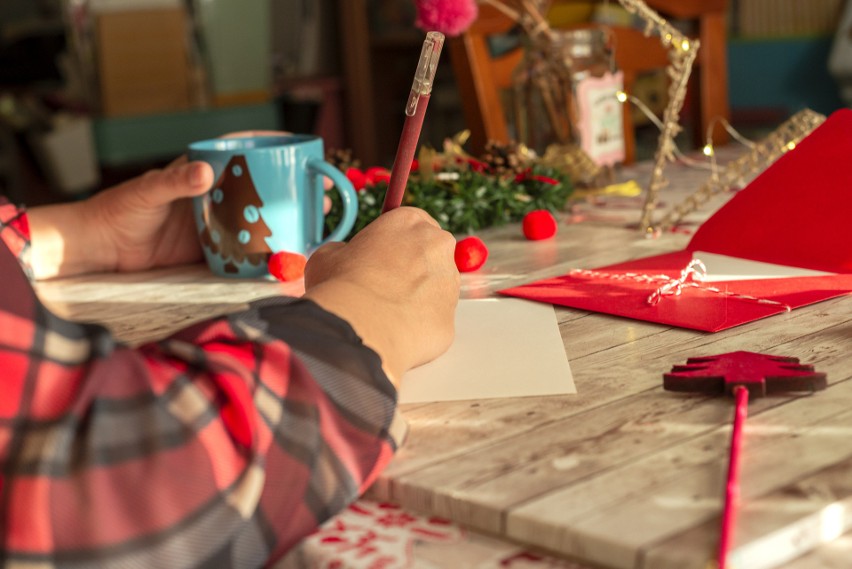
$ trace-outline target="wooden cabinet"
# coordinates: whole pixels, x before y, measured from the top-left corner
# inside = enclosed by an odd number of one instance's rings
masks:
[[[355,156],[365,165],[387,165],[392,159],[402,126],[404,102],[409,90],[424,33],[413,27],[396,26],[392,29],[371,26],[371,11],[384,2],[406,2],[405,6],[414,6],[410,0],[337,0],[344,80],[343,95],[346,139]],[[697,142],[702,144],[707,127],[717,117],[729,118],[727,59],[727,21],[728,0],[647,0],[648,5],[670,18],[694,22],[701,48],[693,86],[700,104],[694,105]],[[444,50],[435,89],[438,94],[432,97],[421,140],[439,144],[441,139],[465,128],[458,91],[452,73],[449,49]],[[728,140],[728,132],[717,126],[713,138],[717,144]]]

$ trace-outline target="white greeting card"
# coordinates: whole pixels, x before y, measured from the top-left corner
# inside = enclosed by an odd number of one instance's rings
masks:
[[[461,300],[456,315],[456,337],[450,349],[435,361],[411,370],[403,377],[399,398],[400,403],[406,403],[567,394],[577,393],[553,307],[545,304],[507,298],[492,298],[473,300]]]

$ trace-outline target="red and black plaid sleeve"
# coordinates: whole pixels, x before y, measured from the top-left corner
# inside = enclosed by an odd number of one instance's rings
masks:
[[[61,320],[41,304],[10,249],[5,228],[0,245],[0,476],[0,567],[126,567],[215,568],[268,566],[319,524],[354,500],[387,464],[406,428],[396,412],[396,392],[382,371],[379,356],[364,346],[348,324],[307,300],[276,298],[254,303],[248,311],[195,325],[162,341],[133,349],[117,343],[104,327]]]
[[[19,208],[7,201],[0,194],[0,246],[5,244],[12,253],[18,260],[22,268],[30,279],[33,276],[29,262],[29,248],[30,234],[26,215],[24,208]]]

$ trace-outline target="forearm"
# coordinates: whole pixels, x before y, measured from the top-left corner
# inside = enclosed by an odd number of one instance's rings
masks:
[[[103,240],[100,227],[89,218],[89,210],[84,201],[31,208],[28,213],[31,241],[31,254],[30,261],[36,280],[90,272],[99,272],[109,270],[114,264],[114,259],[110,258],[111,252],[102,246]]]
[[[337,280],[323,283],[310,289],[304,296],[315,302],[328,311],[348,322],[367,346],[374,350],[381,358],[383,369],[397,388],[404,372],[412,366],[410,352],[407,343],[413,329],[406,323],[405,307],[396,307],[395,311],[387,301],[377,296],[374,292],[344,281]]]

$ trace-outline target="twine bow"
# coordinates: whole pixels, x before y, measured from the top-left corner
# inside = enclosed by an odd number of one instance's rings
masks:
[[[658,304],[664,297],[681,295],[684,288],[693,288],[725,296],[763,304],[779,306],[783,308],[788,312],[793,309],[790,305],[778,301],[722,290],[714,286],[708,286],[703,283],[707,277],[707,269],[703,262],[698,259],[692,259],[688,265],[681,271],[680,277],[674,278],[664,274],[652,275],[632,272],[617,274],[581,269],[572,270],[570,275],[575,276],[606,279],[620,281],[642,282],[655,284],[663,283],[646,298],[646,303],[653,306]]]
[[[700,287],[699,283],[703,282],[707,275],[707,270],[703,262],[698,259],[693,259],[681,272],[680,277],[676,279],[669,277],[664,277],[668,280],[647,297],[647,303],[651,305],[655,305],[659,303],[662,298],[666,296],[680,296],[684,287]]]

